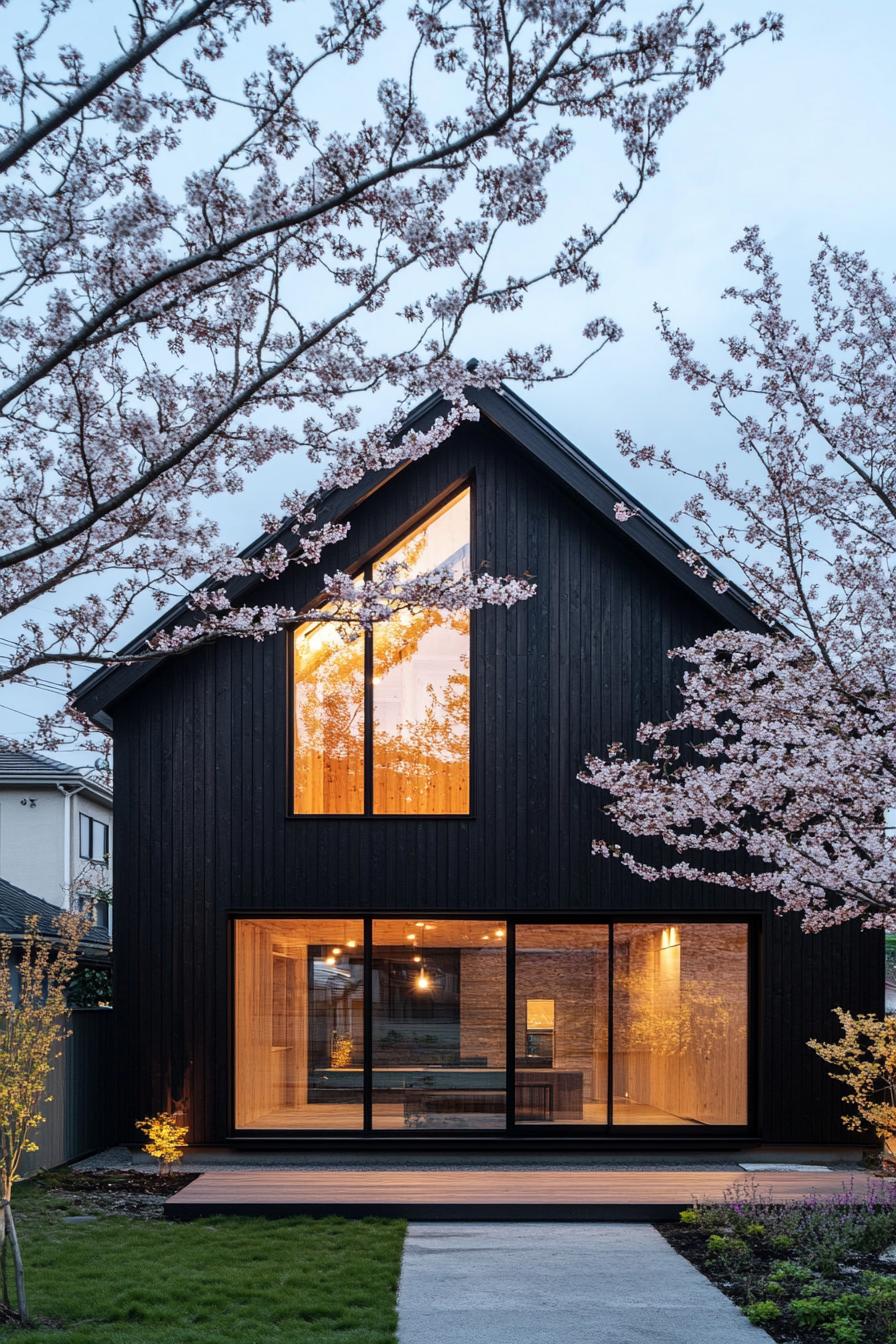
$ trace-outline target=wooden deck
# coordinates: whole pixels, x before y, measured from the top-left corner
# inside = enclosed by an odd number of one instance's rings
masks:
[[[671,1221],[694,1200],[721,1200],[732,1185],[749,1181],[750,1175],[736,1167],[728,1170],[543,1170],[522,1168],[510,1170],[285,1170],[272,1168],[204,1173],[165,1203],[165,1217],[184,1220],[212,1214],[248,1214],[270,1216],[339,1214],[346,1217],[383,1216],[445,1221]],[[881,1184],[880,1179],[865,1173],[824,1172],[767,1172],[755,1174],[759,1191],[782,1203],[812,1194],[831,1195],[840,1194],[851,1181],[856,1198],[864,1198],[870,1186]]]

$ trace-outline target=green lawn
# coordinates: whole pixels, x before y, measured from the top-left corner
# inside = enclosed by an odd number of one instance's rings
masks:
[[[216,1217],[182,1224],[101,1213],[93,1223],[65,1224],[64,1214],[82,1211],[65,1192],[26,1183],[16,1190],[17,1223],[25,1260],[32,1316],[45,1322],[27,1333],[12,1327],[0,1330],[0,1339],[44,1339],[58,1344],[254,1344],[395,1344],[395,1307],[404,1224],[395,1220],[283,1219]]]

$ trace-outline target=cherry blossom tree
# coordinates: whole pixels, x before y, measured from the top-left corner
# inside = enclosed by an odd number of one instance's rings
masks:
[[[599,288],[594,253],[658,171],[658,142],[693,94],[717,80],[732,49],[783,31],[775,14],[722,31],[690,1],[625,26],[622,0],[418,0],[405,11],[379,0],[338,0],[317,6],[317,32],[291,0],[133,0],[113,43],[94,60],[72,44],[89,16],[84,2],[11,0],[22,14],[10,65],[0,71],[0,215],[3,221],[0,377],[0,613],[14,633],[3,656],[0,681],[26,682],[48,667],[113,663],[121,628],[148,594],[161,607],[200,584],[182,624],[131,656],[148,659],[227,634],[261,639],[298,614],[272,604],[236,605],[227,581],[253,572],[272,579],[292,564],[315,563],[346,528],[317,522],[321,494],[426,453],[475,413],[463,388],[567,376],[546,343],[467,368],[455,353],[462,326],[473,310],[497,317],[518,312],[535,286]],[[414,576],[382,571],[376,584],[357,586],[344,574],[329,575],[327,617],[369,625],[402,607],[432,605],[448,610],[522,600],[533,590],[524,580],[483,574]],[[620,149],[620,164],[607,173],[605,217],[585,221],[526,270],[513,264],[520,233],[546,218],[550,174],[574,153],[576,123],[601,122]],[[245,560],[219,538],[204,501],[242,488],[248,475],[278,456],[314,462],[319,485],[281,500],[291,534]],[[387,43],[398,68],[377,83],[371,116],[346,128],[333,113],[326,90],[359,80]],[[427,431],[401,432],[408,403],[436,390],[450,407]],[[581,362],[621,334],[613,320],[596,313],[582,331]],[[379,392],[396,408],[384,423],[361,432],[363,408]],[[248,54],[261,33],[267,51],[253,69]],[[283,521],[271,515],[262,524],[273,536]],[[53,741],[53,718],[43,722],[45,746]]]
[[[688,472],[669,453],[620,437],[634,467],[654,467],[697,482],[682,511],[696,535],[696,550],[683,553],[697,573],[723,590],[722,572],[738,574],[762,622],[758,633],[726,630],[670,654],[686,663],[680,711],[661,723],[640,725],[636,758],[614,743],[605,758],[590,757],[581,778],[612,795],[606,812],[628,836],[660,838],[675,854],[667,863],[603,839],[595,842],[596,853],[618,859],[645,879],[686,878],[771,894],[811,932],[858,917],[866,927],[896,929],[896,291],[861,254],[842,250],[824,238],[809,275],[810,320],[803,324],[787,316],[773,258],[753,227],[736,246],[751,280],[726,294],[744,306],[747,329],[724,342],[731,363],[717,372],[697,358],[693,342],[659,309],[660,330],[673,359],[672,376],[709,395],[713,412],[733,429],[742,466],[715,465]]]

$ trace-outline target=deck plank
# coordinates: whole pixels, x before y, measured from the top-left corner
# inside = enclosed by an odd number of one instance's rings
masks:
[[[741,1170],[669,1170],[399,1170],[258,1170],[206,1172],[165,1202],[165,1217],[181,1219],[219,1213],[259,1213],[277,1217],[292,1213],[429,1217],[448,1219],[613,1219],[652,1220],[671,1217],[695,1200],[721,1200],[734,1183],[745,1184],[751,1178]],[[856,1198],[864,1199],[871,1188],[882,1186],[881,1179],[865,1172],[762,1172],[756,1182],[760,1193],[784,1203],[811,1195],[836,1195],[851,1186]]]

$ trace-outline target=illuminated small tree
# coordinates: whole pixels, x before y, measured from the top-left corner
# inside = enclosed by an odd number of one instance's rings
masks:
[[[844,1100],[851,1112],[842,1118],[847,1128],[856,1131],[868,1125],[883,1140],[891,1162],[896,1162],[896,1015],[889,1014],[881,1018],[871,1014],[855,1015],[836,1007],[835,1012],[843,1032],[839,1041],[829,1043],[810,1040],[807,1044],[831,1067],[830,1074],[833,1079],[846,1085]]]
[[[158,1161],[158,1172],[160,1176],[175,1163],[181,1160],[185,1151],[188,1126],[179,1125],[176,1116],[163,1111],[153,1116],[137,1122],[136,1127],[147,1136],[147,1141],[143,1146],[143,1151]]]
[[[28,1319],[23,1265],[12,1210],[13,1190],[23,1158],[38,1148],[33,1135],[46,1118],[41,1108],[53,1098],[46,1091],[52,1066],[61,1053],[60,1045],[69,1034],[66,988],[75,970],[78,947],[90,924],[89,913],[61,912],[55,921],[52,936],[39,933],[37,916],[28,916],[22,940],[17,946],[8,934],[0,934],[0,1202],[2,1206],[0,1241],[4,1303],[9,1308],[6,1268],[7,1247],[11,1251],[14,1268],[18,1316],[23,1325]]]

